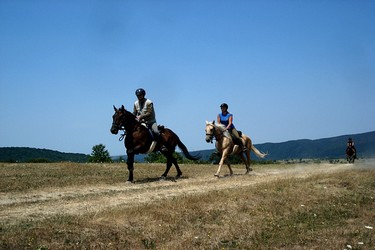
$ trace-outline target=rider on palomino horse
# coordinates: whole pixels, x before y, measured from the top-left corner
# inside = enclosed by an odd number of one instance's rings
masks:
[[[137,99],[134,104],[133,114],[137,117],[137,119],[143,123],[145,123],[150,130],[151,130],[155,141],[159,141],[160,139],[160,133],[156,120],[155,112],[154,108],[153,103],[150,99],[145,98],[146,92],[144,89],[140,88],[138,89],[137,89],[135,93],[137,97]],[[165,146],[163,145],[161,149],[161,151],[166,150]]]
[[[246,153],[247,149],[244,145],[240,135],[239,134],[235,127],[233,123],[233,116],[232,114],[228,112],[228,106],[226,103],[222,103],[220,106],[221,110],[221,114],[220,112],[217,117],[217,122],[226,126],[226,130],[229,132],[233,139],[233,142],[241,147],[242,151]]]

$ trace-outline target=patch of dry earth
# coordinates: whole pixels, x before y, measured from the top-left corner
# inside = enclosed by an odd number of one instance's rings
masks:
[[[0,193],[0,223],[14,224],[21,220],[30,219],[42,219],[60,214],[73,215],[81,215],[89,213],[96,213],[106,209],[118,207],[130,207],[153,202],[178,196],[199,194],[216,190],[229,189],[254,185],[274,180],[276,178],[294,177],[299,178],[305,178],[311,175],[321,173],[347,170],[353,167],[353,165],[345,164],[310,164],[306,165],[297,165],[293,168],[281,169],[263,170],[255,171],[248,175],[235,175],[231,177],[220,178],[216,178],[211,175],[202,176],[198,178],[191,178],[181,179],[175,182],[169,181],[165,181],[137,184],[97,185],[77,187],[70,187],[58,189],[50,189],[36,190],[25,193]]]

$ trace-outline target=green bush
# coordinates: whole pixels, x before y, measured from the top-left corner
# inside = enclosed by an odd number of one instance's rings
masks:
[[[112,160],[108,151],[109,150],[106,150],[104,145],[103,144],[100,144],[93,146],[91,155],[90,156],[88,160],[89,162],[96,163],[112,162]]]

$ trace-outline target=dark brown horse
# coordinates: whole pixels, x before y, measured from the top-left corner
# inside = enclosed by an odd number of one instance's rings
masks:
[[[356,158],[356,151],[354,147],[355,146],[348,146],[346,150],[346,158],[349,164],[350,163],[354,163],[354,162]]]
[[[125,130],[125,144],[127,156],[127,163],[129,174],[128,182],[133,182],[134,160],[135,154],[147,154],[147,153],[160,151],[167,159],[166,169],[160,178],[165,179],[173,163],[177,171],[177,178],[181,177],[182,173],[177,162],[177,159],[173,156],[176,146],[180,148],[186,157],[191,160],[197,160],[200,158],[191,155],[186,147],[175,133],[171,130],[167,128],[161,128],[159,139],[155,144],[153,141],[154,137],[148,128],[138,121],[133,114],[125,109],[123,105],[118,109],[114,106],[115,114],[114,112],[112,126],[110,130],[112,134],[118,134],[118,130]],[[161,150],[164,144],[163,150]]]

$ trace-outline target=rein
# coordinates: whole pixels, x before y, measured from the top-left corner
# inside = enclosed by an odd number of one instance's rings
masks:
[[[120,141],[121,141],[125,138],[126,134],[126,132],[124,129],[124,133],[120,135],[119,140]]]
[[[123,130],[124,132],[124,133],[120,135],[119,140],[120,141],[121,141],[125,138],[126,134],[127,134],[124,126],[122,125],[123,126],[117,125],[117,124],[113,122],[112,125],[112,126],[116,126],[118,129],[119,130]]]

